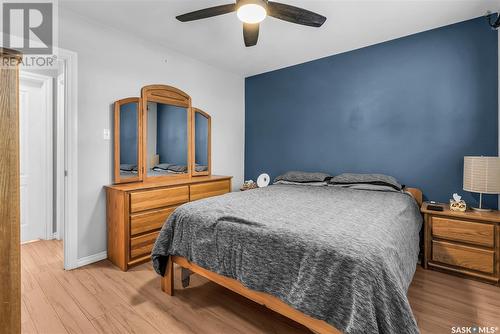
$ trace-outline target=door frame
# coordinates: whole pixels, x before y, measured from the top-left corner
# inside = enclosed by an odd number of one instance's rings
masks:
[[[64,157],[61,159],[55,159],[55,178],[54,183],[56,191],[56,195],[55,199],[56,203],[56,213],[55,211],[56,227],[55,238],[59,240],[64,239],[65,204],[65,177],[64,173],[65,169],[65,149],[64,140],[66,131],[65,126],[65,95],[66,90],[65,83],[65,70],[64,67],[62,73],[57,76],[55,88],[57,92],[57,105],[55,109],[55,129],[57,146],[56,147],[56,157]],[[65,66],[63,62],[61,66]]]
[[[43,179],[39,180],[42,184],[42,188],[44,191],[44,197],[39,200],[43,202],[44,230],[44,239],[48,240],[54,238],[53,229],[53,119],[54,115],[53,108],[53,78],[48,76],[27,72],[21,70],[19,74],[20,79],[40,85],[41,89],[42,98],[44,102],[42,106],[44,116],[44,137],[42,145],[43,156],[41,164]]]
[[[65,87],[64,106],[64,136],[58,138],[58,145],[59,139],[63,141],[64,153],[64,162],[65,168],[58,176],[58,181],[63,182],[64,186],[64,203],[62,204],[64,209],[64,226],[63,230],[64,236],[63,240],[64,250],[64,269],[68,270],[73,269],[78,267],[78,115],[78,62],[77,53],[72,51],[60,48],[53,48],[58,59],[62,61],[64,68],[64,83]]]
[[[78,119],[77,115],[78,109],[78,58],[76,52],[65,49],[54,47],[53,51],[57,58],[63,64],[64,84],[65,88],[64,93],[64,97],[63,120],[60,119],[59,107],[56,114],[57,120],[57,130],[59,134],[62,126],[63,136],[57,135],[57,148],[63,147],[64,156],[62,157],[64,169],[57,172],[56,181],[60,192],[62,187],[64,195],[57,198],[59,208],[63,208],[63,214],[64,226],[63,231],[64,259],[64,269],[70,270],[78,267]],[[58,166],[61,166],[59,155],[57,159]]]

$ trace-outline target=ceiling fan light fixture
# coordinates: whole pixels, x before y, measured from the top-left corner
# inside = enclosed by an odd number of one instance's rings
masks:
[[[267,14],[266,9],[262,6],[258,4],[253,3],[249,3],[243,5],[239,7],[237,11],[237,15],[240,21],[250,24],[254,24],[262,22],[266,18]]]

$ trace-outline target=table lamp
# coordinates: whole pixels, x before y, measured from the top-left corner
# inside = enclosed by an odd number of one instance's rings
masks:
[[[471,192],[480,193],[479,208],[472,208],[473,210],[480,211],[491,211],[491,209],[486,209],[482,207],[482,194],[500,194],[500,157],[468,156],[464,156],[463,190]]]

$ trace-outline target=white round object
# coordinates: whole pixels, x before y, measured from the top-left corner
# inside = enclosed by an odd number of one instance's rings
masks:
[[[268,174],[264,173],[260,175],[259,176],[257,180],[257,184],[259,188],[265,187],[269,185],[270,181],[270,177]]]

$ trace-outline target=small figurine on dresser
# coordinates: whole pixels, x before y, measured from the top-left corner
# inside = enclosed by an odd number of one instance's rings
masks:
[[[257,184],[252,180],[246,180],[248,181],[244,181],[244,183],[242,187],[239,189],[242,191],[253,189],[254,189],[258,188]]]
[[[454,211],[465,212],[467,208],[466,203],[465,201],[461,199],[461,196],[454,192],[452,200],[451,198],[450,201],[450,210]]]

